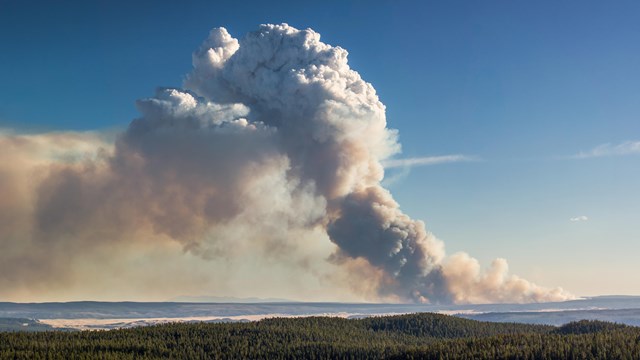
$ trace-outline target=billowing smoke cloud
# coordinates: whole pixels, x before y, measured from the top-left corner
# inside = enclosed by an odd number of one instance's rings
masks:
[[[446,258],[443,244],[427,231],[423,222],[409,218],[380,184],[384,176],[383,162],[399,152],[396,132],[386,127],[385,109],[373,87],[348,66],[346,50],[320,42],[320,35],[310,30],[300,30],[284,25],[264,25],[238,42],[222,28],[214,29],[193,56],[194,70],[187,76],[183,89],[159,89],[154,97],[137,102],[141,115],[113,143],[95,134],[0,135],[0,147],[13,149],[0,155],[0,239],[3,250],[0,261],[0,294],[15,291],[37,294],[37,290],[84,284],[86,268],[94,280],[101,273],[124,275],[132,281],[148,281],[149,276],[138,276],[139,267],[167,267],[167,257],[199,259],[198,284],[204,277],[215,290],[225,289],[219,276],[207,274],[207,264],[233,278],[235,274],[270,274],[277,288],[283,269],[270,273],[269,267],[294,268],[298,279],[285,278],[302,292],[313,277],[318,289],[348,290],[357,298],[405,301],[453,302],[532,301],[561,300],[571,296],[560,289],[545,289],[508,274],[506,262],[499,258],[483,273],[476,260],[463,253]],[[187,282],[191,269],[186,269],[175,283]],[[177,244],[184,253],[174,252]]]

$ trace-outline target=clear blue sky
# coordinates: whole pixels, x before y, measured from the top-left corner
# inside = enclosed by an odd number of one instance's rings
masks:
[[[36,1],[0,0],[0,127],[29,131],[102,129],[122,127],[137,116],[134,100],[152,95],[157,86],[180,86],[191,65],[191,55],[212,27],[225,26],[236,38],[264,23],[288,23],[299,28],[311,27],[320,33],[324,42],[348,49],[350,65],[374,86],[387,107],[388,126],[399,129],[404,157],[456,154],[476,156],[482,161],[415,167],[389,187],[409,215],[425,220],[429,229],[446,242],[448,253],[465,250],[485,264],[497,256],[508,258],[513,272],[546,286],[561,286],[578,295],[603,294],[640,294],[640,169],[640,149],[632,147],[640,141],[640,1],[390,1],[256,2],[172,1]],[[612,145],[594,156],[570,157],[608,143]],[[584,215],[587,221],[569,221]]]

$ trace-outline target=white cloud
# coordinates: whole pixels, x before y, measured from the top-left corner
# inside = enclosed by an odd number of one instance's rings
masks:
[[[579,159],[587,158],[602,157],[611,156],[618,156],[640,154],[640,141],[626,141],[616,145],[609,143],[599,145],[592,149],[588,151],[583,151],[575,155],[571,158],[581,158]]]
[[[194,69],[185,79],[185,89],[159,89],[154,97],[136,102],[141,115],[110,143],[101,147],[100,139],[89,141],[85,135],[0,136],[0,297],[93,297],[172,297],[178,294],[211,289],[222,295],[330,299],[334,296],[397,302],[527,302],[554,301],[571,298],[561,290],[544,288],[509,274],[505,260],[496,260],[486,272],[470,255],[458,255],[445,264],[444,244],[427,230],[424,222],[410,218],[380,182],[384,175],[380,161],[400,152],[396,131],[386,128],[385,106],[378,99],[375,89],[348,66],[346,50],[321,43],[319,34],[282,25],[264,25],[237,41],[223,28],[213,29],[201,48],[193,54]],[[384,165],[405,171],[413,166],[477,160],[463,155],[388,160]]]
[[[572,222],[579,222],[588,221],[588,217],[583,215],[581,216],[573,217],[569,219]]]
[[[477,161],[478,159],[474,157],[463,155],[455,154],[457,155],[430,156],[400,159],[392,159],[383,161],[383,166],[388,169],[391,168],[397,168],[401,167],[403,168],[417,166],[424,166],[456,162],[460,162]]]

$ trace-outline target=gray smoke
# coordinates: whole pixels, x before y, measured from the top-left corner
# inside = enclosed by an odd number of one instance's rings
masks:
[[[112,144],[94,135],[64,134],[31,136],[8,134],[0,136],[0,143],[20,143],[12,156],[25,158],[20,170],[8,167],[15,159],[0,163],[0,194],[17,198],[0,206],[0,224],[7,224],[2,237],[4,251],[0,258],[0,285],[41,284],[49,280],[48,273],[67,280],[87,266],[77,257],[128,257],[122,254],[151,248],[156,244],[179,244],[186,253],[214,263],[232,263],[238,273],[252,269],[251,260],[258,257],[265,267],[278,263],[316,278],[323,287],[347,287],[366,298],[439,302],[541,301],[566,299],[571,296],[560,289],[548,290],[508,274],[505,261],[498,259],[484,272],[474,259],[463,253],[446,258],[443,244],[426,230],[423,222],[410,219],[380,184],[385,174],[381,163],[400,151],[396,131],[386,128],[385,108],[372,87],[348,66],[346,50],[321,43],[319,33],[283,25],[264,25],[238,42],[223,28],[214,29],[193,56],[194,69],[185,80],[184,89],[160,89],[154,97],[137,102],[141,115]],[[6,275],[9,266],[20,267],[19,263],[31,264],[26,270]],[[57,148],[62,155],[41,157],[42,151]],[[61,145],[52,144],[54,137],[77,140]],[[20,180],[38,173],[31,185],[24,187]]]

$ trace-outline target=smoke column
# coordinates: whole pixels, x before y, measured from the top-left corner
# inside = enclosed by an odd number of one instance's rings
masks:
[[[186,78],[183,89],[159,89],[155,96],[136,103],[142,115],[112,142],[98,135],[66,133],[34,135],[1,134],[0,145],[14,147],[12,153],[0,159],[0,194],[5,199],[0,206],[1,241],[4,251],[0,257],[0,284],[11,287],[18,283],[35,283],[46,273],[69,279],[85,265],[73,259],[107,253],[122,255],[128,248],[153,248],[155,244],[178,243],[185,253],[214,263],[226,258],[238,263],[249,262],[245,254],[286,262],[328,284],[356,284],[349,289],[370,299],[427,302],[517,302],[563,300],[572,296],[559,288],[549,290],[509,274],[506,261],[497,258],[484,272],[477,261],[463,252],[446,257],[443,243],[426,231],[424,223],[407,217],[381,183],[384,177],[383,161],[400,152],[396,131],[386,127],[385,109],[372,86],[347,65],[347,50],[322,43],[318,33],[282,25],[264,25],[238,41],[223,28],[215,28],[193,56],[193,70]],[[10,267],[21,268],[31,263],[29,270],[8,272]],[[21,181],[29,176],[34,179],[28,185]]]

